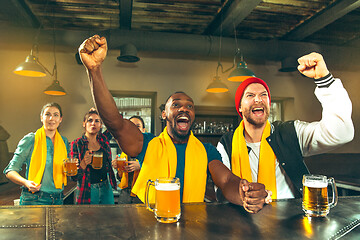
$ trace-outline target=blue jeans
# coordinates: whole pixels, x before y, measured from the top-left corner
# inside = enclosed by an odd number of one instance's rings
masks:
[[[23,190],[20,197],[20,205],[62,205],[63,203],[64,196],[62,192],[60,193],[48,193],[41,191],[37,191],[39,192],[32,193],[27,190]]]
[[[91,184],[91,200],[90,204],[114,204],[114,197],[111,185],[110,184],[109,180],[107,180],[99,183]],[[78,198],[79,194],[79,187],[77,187],[75,192],[76,196],[76,200]]]

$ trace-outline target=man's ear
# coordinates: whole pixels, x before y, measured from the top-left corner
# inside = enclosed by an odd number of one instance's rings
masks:
[[[162,112],[162,119],[165,120],[166,118],[166,114],[164,109]]]

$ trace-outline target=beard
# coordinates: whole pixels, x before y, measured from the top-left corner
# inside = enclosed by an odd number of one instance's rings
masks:
[[[187,140],[190,135],[190,132],[195,122],[195,121],[192,123],[187,132],[178,132],[176,129],[176,124],[174,120],[172,121],[170,121],[166,116],[165,121],[170,124],[166,124],[171,127],[167,128],[169,129],[171,134],[174,138],[176,140],[182,142]]]
[[[252,108],[246,109],[243,113],[242,111],[243,118],[244,118],[251,124],[255,127],[258,128],[262,127],[265,124],[269,117],[270,112],[268,108],[264,105],[263,104],[264,110],[264,117],[260,119],[261,118],[256,118],[252,117]]]

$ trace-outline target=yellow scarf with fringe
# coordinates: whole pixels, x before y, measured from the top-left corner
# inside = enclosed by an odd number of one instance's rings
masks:
[[[128,185],[129,173],[125,171],[122,174],[121,181],[119,185],[118,186],[119,188],[124,189],[128,187]],[[139,174],[140,170],[135,170],[133,173],[133,177],[131,187],[132,189],[136,181]],[[129,161],[128,155],[126,155],[123,151],[120,156],[120,158],[126,158],[126,161]],[[131,196],[135,197],[135,193],[134,195],[131,191],[130,197]],[[138,161],[137,159],[136,161]]]
[[[132,190],[132,192],[138,196],[141,201],[145,202],[145,191],[147,180],[151,179],[153,181],[161,177],[175,177],[177,166],[177,154],[175,146],[167,132],[167,126],[161,134],[150,141],[148,146],[139,176]],[[201,142],[191,133],[187,145],[185,153],[184,187],[182,203],[195,202],[203,202],[206,188],[207,172],[207,163],[208,165],[207,154],[205,148]],[[149,203],[155,203],[155,196],[154,191],[149,191]]]
[[[270,136],[271,128],[270,123],[267,121],[265,128],[263,132],[260,147],[259,165],[258,172],[258,182],[264,184],[266,189],[272,191],[272,200],[277,198],[276,186],[275,165],[276,157],[272,149],[266,140],[267,137]],[[243,179],[245,179],[250,182],[253,182],[251,174],[250,164],[248,151],[244,136],[244,123],[242,120],[234,133],[232,144],[232,156],[231,158],[232,172],[236,175]]]
[[[32,154],[29,168],[28,179],[35,182],[37,184],[41,183],[46,164],[47,152],[46,136],[44,126],[36,131],[35,136],[34,148]],[[53,172],[53,176],[55,187],[58,189],[62,189],[63,185],[67,185],[67,179],[66,175],[63,170],[63,161],[67,156],[67,150],[64,141],[56,129],[54,140]]]

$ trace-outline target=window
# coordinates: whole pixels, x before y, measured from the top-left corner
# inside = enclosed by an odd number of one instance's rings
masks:
[[[142,117],[145,123],[146,132],[150,132],[154,134],[155,130],[155,122],[154,115],[155,117],[156,96],[156,92],[144,92],[122,91],[110,91],[113,97],[120,114],[122,114],[125,119],[129,119],[130,117],[135,115]],[[113,157],[121,152],[116,143],[114,139],[110,143],[112,150]],[[113,148],[117,148],[116,152]]]
[[[271,102],[270,111],[269,122],[271,123],[277,121],[283,121],[282,106],[283,105],[282,100],[272,100]]]

